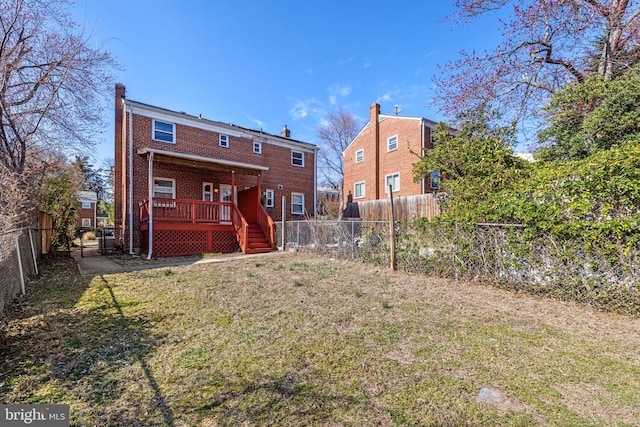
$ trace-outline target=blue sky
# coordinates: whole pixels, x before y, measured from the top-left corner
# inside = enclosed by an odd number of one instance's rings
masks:
[[[445,20],[454,11],[450,1],[425,1],[373,2],[336,0],[304,1],[213,0],[209,1],[76,0],[72,12],[76,21],[92,33],[91,42],[110,52],[122,65],[123,69],[117,72],[117,81],[125,84],[130,99],[211,119],[279,134],[285,123],[290,128],[292,138],[318,144],[317,132],[328,112],[341,107],[355,114],[365,124],[370,104],[380,102],[382,114],[392,114],[395,104],[402,108],[401,115],[426,117],[433,120],[445,120],[429,103],[433,96],[432,77],[440,72],[437,66],[455,58],[461,49],[482,51],[495,45],[500,37],[496,20],[487,20],[463,26]],[[113,112],[110,103],[104,114],[109,128],[99,138],[94,160],[99,166],[105,158],[113,158]]]

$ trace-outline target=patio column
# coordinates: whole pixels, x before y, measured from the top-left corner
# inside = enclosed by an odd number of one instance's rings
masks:
[[[261,204],[261,194],[262,196],[261,189],[261,180],[260,182],[261,175],[257,175],[257,186],[258,190],[257,192],[258,198],[257,203],[260,204]]]
[[[235,171],[232,170],[231,173],[231,199],[232,205],[234,205],[236,201],[235,200],[234,193],[235,195]]]

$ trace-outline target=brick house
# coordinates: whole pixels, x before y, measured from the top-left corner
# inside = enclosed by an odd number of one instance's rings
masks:
[[[97,225],[96,218],[97,220],[97,194],[92,191],[80,191],[78,194],[78,203],[76,213],[76,228],[95,228]]]
[[[414,164],[419,160],[414,153],[421,154],[423,150],[433,148],[432,133],[437,123],[425,118],[380,114],[380,105],[374,102],[370,108],[370,119],[349,145],[343,152],[344,168],[344,185],[345,201],[352,195],[353,202],[383,199],[388,198],[388,186],[392,184],[394,197],[432,193],[438,191],[439,172],[435,171],[417,182],[414,182],[412,169]]]
[[[130,253],[138,252],[149,256],[173,256],[211,252],[232,252],[240,249],[247,254],[275,249],[275,230],[272,218],[280,219],[282,215],[282,198],[286,197],[286,219],[291,220],[315,217],[316,194],[317,146],[292,139],[286,125],[279,135],[206,119],[127,99],[124,86],[118,83],[115,88],[115,182],[114,195],[115,241]]]

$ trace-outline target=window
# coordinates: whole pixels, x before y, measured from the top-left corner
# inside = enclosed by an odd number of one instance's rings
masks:
[[[387,141],[387,151],[392,151],[397,149],[398,147],[398,139],[397,135],[395,135],[390,137],[389,137]]]
[[[154,178],[153,191],[153,198],[175,198],[175,179],[159,178]]]
[[[439,171],[435,171],[430,173],[430,188],[436,190],[440,188],[440,173]]]
[[[361,198],[365,196],[365,183],[366,182],[362,181],[360,182],[356,182],[354,185],[354,197],[357,198]]]
[[[220,136],[219,134],[219,144],[220,146],[225,148],[229,148],[229,137],[230,136],[221,134]]]
[[[213,201],[213,184],[208,182],[204,182],[203,185],[203,201]]]
[[[175,143],[175,125],[170,123],[154,120],[153,123],[153,139],[159,141],[171,143]]]
[[[91,209],[91,202],[84,202],[83,200],[82,205],[82,209]]]
[[[358,150],[357,150],[355,154],[355,162],[358,163],[362,162],[364,159],[364,150],[362,149]]]
[[[272,189],[267,189],[265,193],[266,203],[266,207],[274,207],[275,203],[275,197],[274,190]]]
[[[302,193],[291,193],[291,210],[292,214],[303,215],[304,213],[304,194]]]
[[[304,154],[301,152],[293,151],[292,149],[291,156],[291,164],[295,166],[305,167],[304,166]]]
[[[390,184],[392,187],[392,191],[397,192],[395,191],[399,191],[400,187],[400,174],[398,173],[394,173],[392,174],[386,175],[385,180],[385,193],[388,193]]]
[[[262,154],[262,143],[260,142],[254,142],[253,145],[253,153],[258,154]]]
[[[91,218],[82,218],[81,223],[82,223],[82,227],[91,227],[92,225],[92,223]]]

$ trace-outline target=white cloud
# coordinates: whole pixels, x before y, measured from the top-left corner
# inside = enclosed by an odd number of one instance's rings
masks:
[[[363,64],[363,68],[366,68],[364,69],[371,67],[372,64],[370,64],[372,63],[368,61]]]
[[[248,118],[249,120],[254,123],[262,129],[262,128],[266,127],[264,122],[262,120],[256,119],[249,117]]]
[[[294,106],[289,110],[289,114],[294,120],[307,118],[309,116],[317,116],[322,114],[324,110],[321,103],[313,98],[305,100],[295,100]]]
[[[329,97],[329,101],[331,105],[336,105],[337,103],[337,97],[334,95],[330,95]]]

